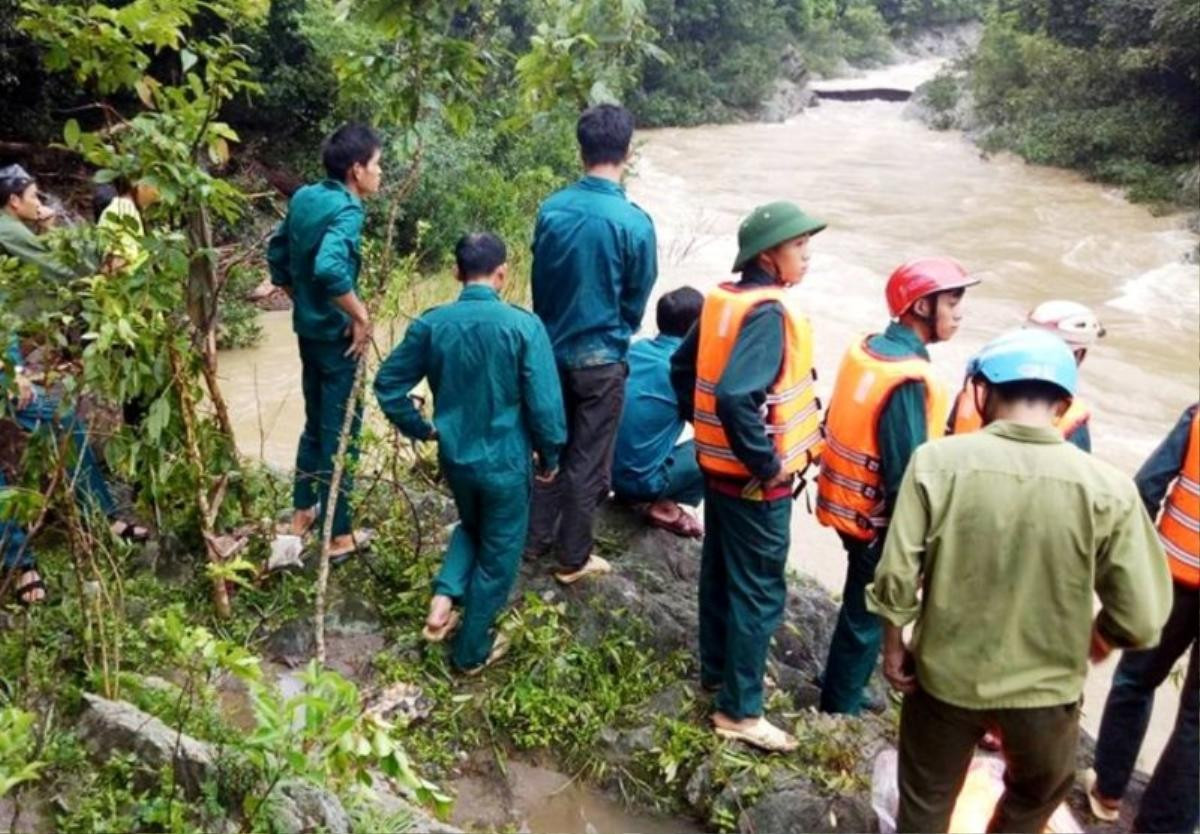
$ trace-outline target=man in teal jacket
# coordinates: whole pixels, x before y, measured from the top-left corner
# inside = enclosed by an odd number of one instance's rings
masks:
[[[460,515],[435,584],[424,636],[433,641],[443,640],[461,619],[451,604],[462,603],[461,627],[453,648],[453,662],[459,669],[473,670],[502,656],[506,643],[492,638],[492,627],[507,599],[518,569],[528,520],[534,451],[538,457],[538,483],[553,482],[567,431],[551,344],[541,321],[526,311],[502,302],[499,293],[506,276],[505,244],[489,233],[466,235],[456,246],[457,277],[465,284],[457,302],[428,311],[410,325],[403,340],[378,371],[374,387],[383,413],[406,437],[438,441],[440,463]],[[429,381],[436,411],[432,425],[418,412],[408,394],[423,378]]]
[[[700,292],[690,287],[681,287],[662,296],[657,303],[656,317],[659,334],[652,339],[642,339],[631,346],[628,356],[630,370],[624,406],[616,441],[612,480],[617,498],[640,507],[648,522],[683,536],[701,536],[702,528],[698,520],[680,505],[698,506],[703,498],[704,478],[697,464],[694,441],[677,442],[686,425],[670,380],[670,358],[699,318],[704,299]]]
[[[626,109],[613,105],[598,105],[582,113],[576,129],[586,176],[551,196],[540,207],[534,234],[532,277],[533,308],[549,332],[559,370],[570,436],[563,458],[563,475],[552,484],[536,486],[529,536],[529,550],[535,555],[549,550],[557,538],[560,581],[567,585],[587,575],[609,572],[608,562],[592,553],[594,512],[609,490],[615,440],[625,395],[626,357],[631,336],[639,327],[657,272],[655,231],[649,216],[626,198],[621,182],[632,140],[633,118]]]
[[[329,178],[298,190],[292,198],[287,215],[270,240],[267,255],[272,283],[284,289],[293,301],[293,327],[298,337],[306,418],[297,453],[294,487],[292,533],[305,536],[324,513],[345,411],[352,395],[356,364],[370,343],[371,327],[368,313],[357,292],[362,227],[364,218],[362,199],[379,191],[381,142],[369,127],[347,123],[330,136],[323,149],[323,162]],[[352,535],[349,508],[353,473],[345,473],[334,514],[330,554],[336,561],[352,555],[363,537]],[[362,414],[354,416],[351,441],[357,439]],[[357,445],[351,442],[350,452],[353,459]]]

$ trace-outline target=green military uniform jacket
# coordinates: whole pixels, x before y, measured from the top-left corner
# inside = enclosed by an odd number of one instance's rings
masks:
[[[867,587],[867,607],[897,627],[916,621],[912,644],[920,686],[941,701],[969,709],[1033,708],[1073,703],[1080,697],[1085,679],[1095,592],[1102,605],[1096,624],[1105,640],[1122,649],[1154,645],[1171,606],[1171,587],[1164,556],[1154,527],[1129,476],[1065,442],[1058,431],[999,420],[980,431],[927,443],[916,450],[906,471],[873,585]]]
[[[361,264],[361,238],[364,216],[362,201],[342,183],[329,179],[300,188],[291,198],[287,215],[269,241],[267,257],[272,284],[290,290],[293,303],[293,327],[298,336],[317,341],[336,341],[344,339],[350,319],[331,299],[357,290],[357,280]]]
[[[377,372],[374,390],[384,413],[408,438],[427,439],[437,430],[440,463],[447,475],[490,484],[524,484],[530,480],[532,452],[536,450],[546,471],[557,468],[560,451],[566,440],[565,414],[554,356],[545,328],[532,313],[503,302],[492,287],[477,284],[465,286],[456,302],[429,310],[410,325],[403,340]],[[432,425],[419,413],[407,395],[425,377],[435,398],[435,417]]]

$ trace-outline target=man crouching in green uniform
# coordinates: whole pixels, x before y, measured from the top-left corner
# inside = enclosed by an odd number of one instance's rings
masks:
[[[379,191],[381,144],[376,133],[362,124],[345,124],[326,140],[322,154],[328,179],[301,188],[292,196],[287,215],[269,241],[267,256],[272,283],[284,289],[293,301],[293,327],[298,337],[305,408],[305,423],[297,451],[291,532],[302,537],[313,529],[328,503],[329,489],[346,408],[352,396],[356,364],[370,344],[371,328],[368,312],[357,293],[362,228],[364,219],[362,199]],[[365,543],[365,534],[352,534],[348,501],[352,486],[351,472],[345,472],[334,515],[329,555],[337,562],[350,556]],[[361,409],[352,423],[350,453],[354,457],[361,420]]]
[[[379,369],[374,388],[384,414],[408,438],[438,441],[440,464],[461,518],[451,537],[435,587],[423,636],[434,642],[444,639],[461,621],[452,604],[457,601],[462,605],[461,626],[453,647],[452,662],[461,670],[474,671],[500,658],[508,647],[502,636],[493,641],[492,628],[506,601],[519,567],[529,515],[534,450],[539,458],[537,480],[548,484],[556,476],[560,451],[567,440],[564,408],[555,360],[547,332],[537,317],[500,299],[507,269],[505,245],[494,235],[481,232],[460,238],[455,250],[458,278],[464,285],[457,302],[427,311],[409,326],[402,342]],[[435,415],[432,425],[418,412],[408,394],[425,377],[434,395]]]

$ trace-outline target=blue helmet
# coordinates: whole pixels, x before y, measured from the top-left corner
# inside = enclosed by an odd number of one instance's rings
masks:
[[[968,377],[982,375],[989,383],[998,384],[1027,380],[1048,382],[1059,387],[1069,396],[1074,396],[1077,386],[1078,373],[1075,357],[1063,339],[1049,332],[1040,330],[1020,329],[1007,332],[987,343],[969,362],[967,368]]]

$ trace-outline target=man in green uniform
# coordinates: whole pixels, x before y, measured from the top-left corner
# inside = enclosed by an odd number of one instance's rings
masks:
[[[565,417],[553,353],[545,328],[533,314],[503,302],[499,294],[507,275],[505,244],[489,233],[464,236],[455,247],[458,278],[465,284],[457,302],[427,311],[409,326],[404,339],[378,371],[374,387],[384,414],[407,437],[438,442],[440,466],[453,494],[460,517],[436,580],[425,632],[426,639],[442,640],[460,620],[451,603],[462,604],[462,624],[453,648],[453,662],[459,669],[472,670],[501,656],[506,645],[493,641],[492,627],[507,598],[518,569],[528,522],[534,451],[538,460],[537,481],[550,483],[556,476],[559,454],[566,439]],[[435,415],[432,425],[417,411],[408,394],[423,379],[428,379],[434,397]]]
[[[913,451],[931,437],[942,436],[942,414],[933,416],[939,425],[929,425],[929,392],[925,380],[910,378],[885,391],[886,402],[864,402],[861,391],[840,400],[837,387],[828,407],[831,418],[836,410],[870,421],[869,413],[878,408],[873,449],[850,449],[879,460],[879,480],[875,487],[882,487],[882,505],[872,512],[873,524],[868,530],[847,523],[839,516],[826,514],[818,501],[818,519],[836,529],[847,553],[847,570],[842,600],[823,675],[820,707],[823,712],[858,714],[863,706],[865,689],[878,660],[882,636],[880,620],[866,609],[864,590],[873,577],[901,480]],[[884,292],[893,318],[884,331],[868,337],[863,353],[880,361],[877,370],[911,360],[930,361],[927,345],[951,339],[957,333],[965,310],[964,297],[966,288],[980,282],[953,259],[943,257],[925,257],[906,262],[891,273]],[[837,449],[856,446],[854,438],[838,437],[838,445],[826,451],[822,462],[836,478]],[[852,361],[838,373],[854,373],[856,364]],[[819,480],[819,492],[824,494],[829,485]],[[827,425],[827,437],[835,426]]]
[[[885,620],[884,675],[905,696],[899,729],[899,832],[944,832],[975,747],[986,731],[996,732],[1003,742],[1006,789],[989,824],[989,831],[1040,831],[1074,782],[1080,699],[1088,660],[1101,661],[1110,649],[1154,645],[1171,606],[1171,584],[1158,536],[1130,478],[1066,442],[1053,423],[1068,407],[1078,379],[1074,358],[1062,339],[1043,331],[1021,330],[1002,335],[984,347],[968,366],[986,429],[927,443],[915,451],[904,478],[874,582],[867,588],[867,606]],[[901,629],[916,621],[910,654]],[[1093,592],[1102,608],[1093,619]]]
[[[800,282],[807,270],[809,239],[825,227],[790,203],[778,202],[757,208],[739,227],[739,250],[734,267],[741,280],[714,289],[705,300],[701,323],[690,331],[671,360],[671,381],[683,416],[696,425],[696,444],[705,478],[705,534],[699,587],[701,684],[716,694],[713,722],[718,734],[774,751],[794,750],[796,739],[763,719],[763,683],[770,640],[781,620],[786,600],[786,564],[789,548],[793,481],[805,449],[788,447],[784,425],[768,424],[776,410],[766,404],[780,401],[784,369],[803,361],[796,339],[788,336],[795,328],[783,303],[783,290]],[[722,447],[715,454],[743,474],[722,474],[707,462],[704,451],[714,418],[720,427]],[[732,344],[718,342],[725,321],[739,321]],[[711,391],[712,412],[696,401],[703,391]],[[811,367],[797,370],[796,378],[811,379]]]
[[[587,109],[578,120],[576,132],[586,176],[548,197],[540,207],[534,233],[531,278],[533,309],[548,331],[558,365],[570,434],[563,454],[562,473],[553,483],[536,485],[528,539],[530,555],[541,555],[557,544],[559,565],[555,576],[563,585],[612,571],[607,561],[593,552],[594,511],[608,495],[616,435],[623,405],[628,367],[626,358],[632,334],[638,330],[657,273],[656,238],[651,218],[627,198],[621,181],[629,156],[634,126],[632,114],[622,107],[604,103]]]
[[[323,516],[345,412],[352,395],[356,365],[370,344],[371,326],[367,309],[357,294],[362,226],[364,219],[362,199],[379,191],[381,145],[376,133],[364,125],[346,124],[328,138],[322,151],[328,179],[303,187],[292,196],[287,215],[270,240],[267,255],[272,283],[284,289],[293,301],[293,327],[298,337],[306,420],[297,451],[291,532],[304,537]],[[333,521],[330,555],[337,561],[351,556],[366,536],[352,534],[349,507],[353,473],[344,473]],[[353,419],[350,457],[355,456],[361,413]]]

